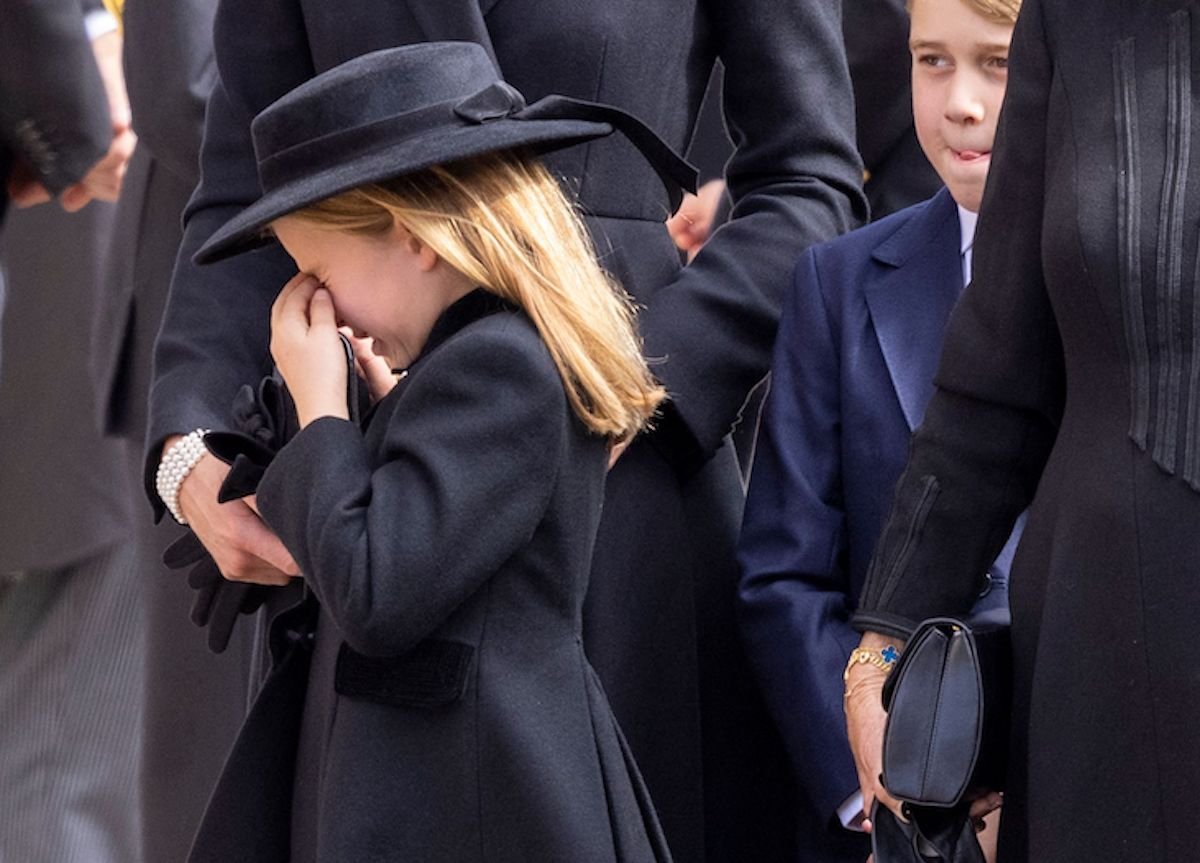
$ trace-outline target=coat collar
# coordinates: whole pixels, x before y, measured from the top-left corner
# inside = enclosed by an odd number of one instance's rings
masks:
[[[407,386],[413,374],[428,356],[454,335],[476,321],[496,313],[519,311],[517,306],[482,288],[476,288],[453,303],[437,318],[419,355],[406,369],[393,369],[402,375],[390,393],[370,407],[364,414],[362,422],[364,427],[370,424],[382,405],[398,399]]]
[[[880,266],[878,275],[863,291],[888,371],[910,430],[920,425],[926,405],[934,390],[933,381],[940,357],[944,327],[962,288],[960,229],[956,205],[945,188],[927,202],[916,206],[909,220],[872,250],[872,257]]]
[[[518,310],[516,306],[483,288],[476,288],[454,302],[442,312],[435,322],[419,355],[409,367],[410,370],[452,336],[472,323],[497,312]]]

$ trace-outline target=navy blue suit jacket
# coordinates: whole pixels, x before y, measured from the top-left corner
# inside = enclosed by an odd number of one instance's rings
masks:
[[[739,600],[743,636],[775,720],[783,734],[808,811],[821,834],[801,838],[814,846],[803,859],[818,860],[818,846],[855,844],[835,820],[836,810],[858,787],[845,732],[840,674],[859,637],[849,624],[897,480],[905,464],[909,439],[931,396],[945,325],[962,287],[960,226],[954,201],[944,189],[929,200],[805,252],[796,266],[777,338],[771,384],[759,435],[739,549],[742,571]],[[991,573],[998,583],[1007,572],[1008,548]],[[824,854],[819,859],[844,859],[839,854]]]

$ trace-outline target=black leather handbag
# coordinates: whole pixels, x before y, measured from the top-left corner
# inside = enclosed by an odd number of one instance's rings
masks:
[[[968,812],[967,792],[974,788],[1003,791],[1011,705],[1011,650],[1008,626],[975,627],[954,618],[933,618],[922,623],[914,632],[882,693],[889,714],[883,744],[883,784],[904,806],[907,822],[896,819],[888,809],[875,807],[873,845],[876,863],[982,863],[983,859]]]

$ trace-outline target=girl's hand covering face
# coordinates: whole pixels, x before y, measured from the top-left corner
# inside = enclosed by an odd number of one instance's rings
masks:
[[[284,286],[273,305],[271,313],[271,353],[295,402],[301,427],[320,417],[330,416],[349,419],[346,397],[348,372],[344,350],[339,339],[332,296],[310,273],[299,273]]]
[[[344,326],[340,331],[349,341],[352,347],[359,376],[367,383],[372,404],[386,396],[397,384],[397,376],[392,370],[390,363],[383,357],[375,354],[372,348],[373,342],[371,338],[355,336],[353,330]]]

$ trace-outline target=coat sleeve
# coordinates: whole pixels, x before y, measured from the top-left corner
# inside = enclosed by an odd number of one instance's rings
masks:
[[[217,0],[128,0],[124,8],[125,41],[124,46],[124,64],[133,117],[133,125],[141,143],[183,181],[195,183],[199,175],[199,151],[204,122],[205,104],[216,78],[216,70],[212,52],[212,30]]]
[[[851,604],[849,575],[846,570],[847,522],[841,481],[842,465],[839,351],[822,295],[817,259],[810,249],[800,258],[785,305],[775,349],[770,391],[764,407],[738,551],[740,565],[739,622],[749,656],[774,719],[782,733],[798,780],[828,822],[857,787],[857,777],[845,733],[839,674],[845,658],[859,639],[849,623]]]
[[[80,180],[107,151],[113,135],[107,98],[85,29],[80,0],[0,0],[0,135],[3,145],[28,161],[48,190],[56,195]]]
[[[1002,548],[1017,517],[1031,500],[1056,436],[1065,393],[1061,339],[1044,283],[1041,242],[1049,95],[1053,69],[1045,34],[1041,0],[1026,0],[1013,37],[1009,82],[977,235],[972,282],[951,317],[933,396],[914,441],[854,619],[856,627],[903,636],[929,615],[965,613],[978,593],[989,564]]]
[[[185,230],[154,356],[155,376],[151,389],[144,478],[146,492],[160,518],[164,510],[154,490],[154,475],[165,437],[199,428],[232,429],[231,402],[240,385],[262,378],[271,368],[268,325],[270,306],[279,288],[296,272],[293,264],[281,247],[272,246],[201,268],[192,263],[191,257],[214,231],[261,195],[250,129],[251,120],[263,108],[313,75],[308,44],[299,10],[291,0],[264,0],[253,4],[219,3],[214,24],[214,44],[218,74],[208,105],[201,154],[201,180],[184,214]]]
[[[566,441],[567,400],[556,370],[540,342],[524,327],[495,328],[490,318],[485,329],[472,327],[437,348],[414,374],[389,421],[383,453],[373,460],[356,425],[327,417],[308,425],[277,456],[260,483],[257,499],[264,517],[294,555],[308,583],[353,650],[370,655],[398,655],[432,632],[532,537],[547,508]]]
[[[767,373],[784,290],[798,253],[808,246],[847,231],[867,216],[861,189],[861,166],[855,149],[853,99],[841,28],[841,0],[708,0],[709,24],[725,67],[724,100],[726,122],[736,149],[725,170],[733,205],[731,217],[675,280],[655,294],[640,317],[647,356],[667,360],[653,368],[673,397],[658,435],[677,438],[672,448],[702,460],[712,455],[737,419],[748,393]]]

